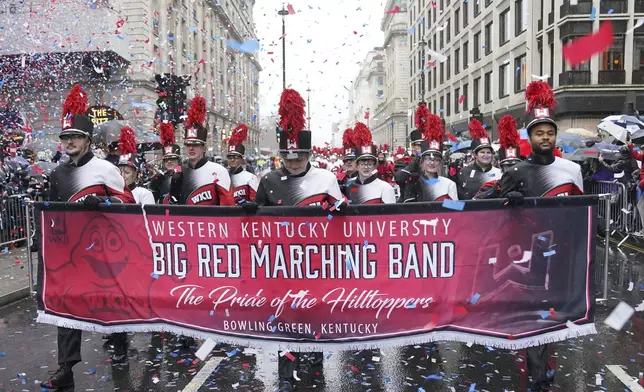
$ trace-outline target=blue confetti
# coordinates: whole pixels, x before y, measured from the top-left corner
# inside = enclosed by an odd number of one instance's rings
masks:
[[[89,369],[88,372],[90,375],[96,374],[96,369],[92,368],[93,369]]]
[[[112,203],[111,202],[108,198],[106,201],[105,199],[105,203],[108,207],[111,206]]]
[[[386,383],[390,383],[391,382],[391,378],[390,377],[386,377],[385,379]]]
[[[443,201],[442,206],[444,208],[450,209],[452,210],[463,211],[466,204],[462,201],[447,199]]]
[[[439,375],[430,375],[425,378],[427,380],[442,380],[442,377]]]
[[[547,238],[542,236],[538,236],[538,240],[543,241],[547,241]]]
[[[7,247],[6,247],[2,249],[2,254],[7,254],[9,252]]]
[[[470,388],[468,392],[475,392],[476,384],[476,383],[472,384],[471,383]]]
[[[151,273],[150,276],[155,279],[158,279],[159,277],[159,275],[155,273]]]
[[[596,15],[596,8],[594,7],[593,6],[589,17],[591,19],[589,20],[594,20]]]
[[[544,257],[549,257],[556,254],[556,251],[554,250],[550,250],[552,251],[545,252],[543,253]]]
[[[405,306],[405,308],[409,309],[413,309],[416,308],[417,305],[415,301],[414,300],[410,300]]]
[[[209,314],[210,316],[214,316],[215,312],[214,310],[210,310]]]
[[[289,222],[283,221],[285,222],[280,222],[280,225],[283,226],[288,226],[289,224]]]
[[[333,215],[332,214],[328,214],[327,218],[329,221],[333,219]]]
[[[470,301],[472,304],[476,304],[480,297],[480,294],[479,293],[475,293],[472,297]]]
[[[233,356],[237,355],[238,351],[239,350],[235,349],[231,351],[226,353],[226,355],[230,358],[235,357]]]
[[[541,310],[540,315],[542,319],[546,319],[550,317],[550,313],[547,311],[542,311]]]
[[[2,357],[6,357],[6,353],[4,352],[0,352],[0,359]]]
[[[272,322],[276,319],[274,315],[271,315],[268,320],[268,322]]]
[[[609,9],[608,14],[613,14],[614,13],[614,9]]]
[[[175,358],[178,357],[178,354],[174,352],[170,352],[169,355]]]
[[[412,27],[408,29],[407,32],[409,34],[414,34],[416,31],[417,30],[413,27]]]
[[[364,241],[364,246],[368,246],[368,244],[369,244],[367,240]]]

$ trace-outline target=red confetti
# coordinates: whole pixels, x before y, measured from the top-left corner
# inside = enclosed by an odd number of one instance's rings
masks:
[[[462,104],[464,101],[466,97],[464,96],[466,95],[461,95],[459,98],[459,104]]]
[[[290,15],[292,15],[296,13],[296,11],[295,11],[293,6],[290,4],[288,4],[287,7],[287,9]]]
[[[612,44],[614,39],[612,21],[609,20],[603,23],[597,32],[585,36],[574,40],[569,44],[563,47],[563,55],[571,67],[576,66],[590,59],[595,54],[603,52],[609,48]]]
[[[397,5],[391,10],[386,12],[388,14],[395,14],[400,12],[400,7],[401,6]]]
[[[293,361],[295,360],[295,357],[289,352],[287,352],[283,355],[286,357],[290,360]]]
[[[356,366],[352,365],[350,365],[350,367],[352,371],[357,373],[359,370]]]
[[[554,308],[551,308],[549,309],[550,315],[553,318],[555,318],[556,314]]]
[[[454,306],[453,309],[454,313],[458,315],[467,315],[468,313],[467,309],[465,307],[461,306]]]

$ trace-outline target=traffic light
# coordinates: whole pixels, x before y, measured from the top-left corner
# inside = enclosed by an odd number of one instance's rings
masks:
[[[155,114],[155,122],[159,123],[160,122],[168,121],[174,123],[174,106],[172,97],[168,96],[164,96],[159,98],[156,102],[158,107]]]

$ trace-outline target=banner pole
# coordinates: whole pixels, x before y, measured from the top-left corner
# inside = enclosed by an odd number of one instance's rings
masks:
[[[607,197],[605,203],[606,201],[606,210],[605,235],[605,243],[604,266],[604,282],[603,299],[607,301],[608,297],[608,270],[609,256],[610,234],[610,213],[611,203],[612,197]]]
[[[31,248],[32,244],[32,237],[31,233],[32,227],[31,226],[32,210],[33,204],[31,200],[27,198],[25,205],[26,226],[27,244],[27,257],[29,268],[29,289],[30,295],[34,295],[33,282],[33,270],[34,272],[33,264],[33,260]]]

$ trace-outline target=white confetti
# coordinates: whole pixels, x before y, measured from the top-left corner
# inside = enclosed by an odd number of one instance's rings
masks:
[[[606,319],[604,323],[615,330],[620,331],[624,326],[630,319],[636,310],[622,300]]]
[[[632,282],[630,282],[628,287],[628,291],[632,291],[634,288],[634,283]]]

